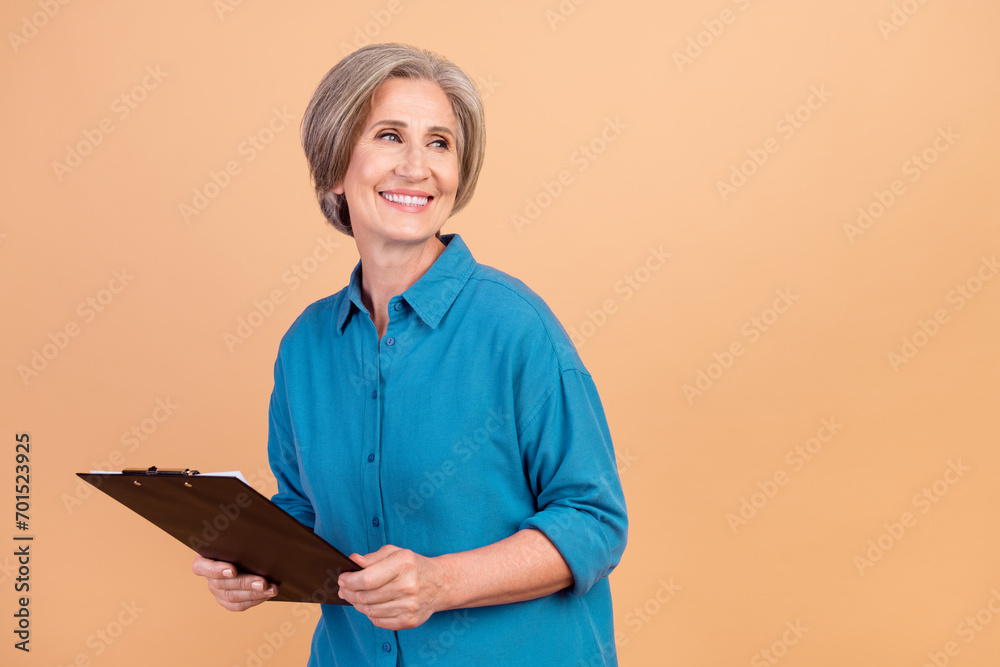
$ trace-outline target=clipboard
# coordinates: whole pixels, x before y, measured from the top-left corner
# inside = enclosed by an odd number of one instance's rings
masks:
[[[345,555],[239,478],[232,476],[199,475],[198,471],[187,469],[158,469],[154,466],[148,469],[127,469],[119,473],[76,473],[79,477],[137,513],[204,557],[233,564],[239,572],[257,574],[278,585],[278,594],[269,600],[349,605],[338,594],[337,580],[341,572],[362,569]]]

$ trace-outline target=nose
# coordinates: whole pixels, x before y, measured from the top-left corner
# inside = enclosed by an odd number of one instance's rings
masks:
[[[418,145],[411,143],[403,153],[400,161],[396,169],[397,174],[411,181],[421,181],[429,177],[430,172],[422,147]]]

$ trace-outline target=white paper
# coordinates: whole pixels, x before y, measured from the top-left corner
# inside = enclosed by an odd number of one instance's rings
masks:
[[[242,471],[235,471],[218,472],[204,473],[200,473],[194,476],[204,477],[208,476],[217,477],[233,477],[237,478],[249,486],[248,482],[241,472]],[[123,474],[119,471],[89,470],[89,474]]]

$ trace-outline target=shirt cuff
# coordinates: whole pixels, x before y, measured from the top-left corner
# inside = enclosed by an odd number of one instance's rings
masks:
[[[622,526],[598,526],[599,519],[585,511],[563,506],[551,506],[527,519],[521,524],[520,529],[534,529],[542,531],[559,551],[569,567],[575,581],[569,592],[574,595],[586,594],[595,583],[610,573],[618,563],[623,550],[613,550],[604,536],[610,528],[620,534],[618,542],[624,545],[626,528]]]

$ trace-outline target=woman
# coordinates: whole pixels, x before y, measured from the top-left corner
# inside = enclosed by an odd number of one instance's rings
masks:
[[[279,348],[270,407],[269,460],[280,488],[273,501],[343,551],[364,569],[339,576],[340,596],[354,606],[325,605],[313,639],[310,665],[615,665],[616,661],[608,574],[617,565],[626,543],[627,518],[610,436],[596,389],[567,335],[543,301],[518,280],[476,262],[460,236],[439,234],[444,222],[471,199],[483,159],[485,137],[482,104],[472,80],[452,63],[424,50],[397,44],[376,44],[355,51],[329,71],[315,93],[303,120],[303,143],[322,210],[333,226],[355,239],[360,257],[347,288],[308,307],[286,333]],[[277,588],[257,576],[237,573],[232,565],[198,557],[192,565],[224,608],[241,611],[273,597]]]

